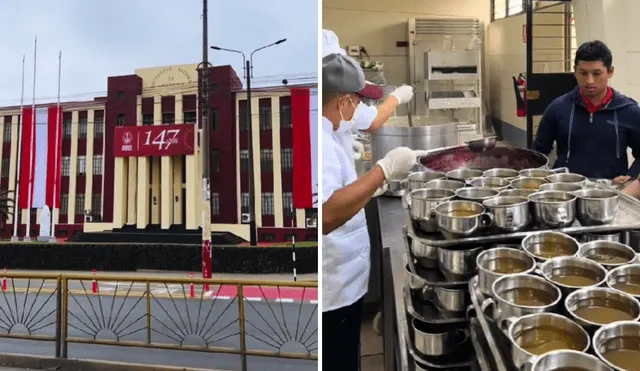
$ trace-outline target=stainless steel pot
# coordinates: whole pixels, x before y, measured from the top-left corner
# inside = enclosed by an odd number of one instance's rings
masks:
[[[448,201],[439,204],[434,208],[439,229],[454,236],[469,236],[492,224],[492,218],[490,214],[486,213],[485,207],[478,203],[469,201]]]
[[[608,241],[621,242],[621,233],[617,232],[594,232],[590,233],[582,234],[582,242],[588,242],[602,240]]]
[[[519,273],[524,274],[533,272],[536,268],[536,263],[534,259],[521,250],[512,248],[502,247],[497,247],[482,252],[477,256],[476,263],[478,275],[478,287],[481,292],[489,298],[493,295],[492,285],[497,279],[506,275]],[[502,273],[498,271],[501,262],[508,259],[516,261],[525,266],[524,270],[518,272]]]
[[[508,325],[508,321],[513,319],[535,313],[552,312],[556,311],[562,298],[561,291],[554,285],[542,278],[534,275],[522,274],[504,275],[493,282],[492,290],[492,298],[485,299],[481,304],[481,309],[484,314],[491,307],[493,319],[504,332]],[[516,303],[516,299],[523,290],[534,290],[543,292],[552,299],[549,303],[542,305],[524,305]]]
[[[483,206],[492,214],[493,224],[498,228],[504,231],[511,232],[515,232],[520,231],[528,227],[531,223],[531,217],[528,198],[513,196],[498,196],[493,198],[483,201]]]
[[[422,297],[423,299],[431,302],[437,308],[450,314],[455,315],[466,312],[466,311],[470,304],[470,295],[467,287],[452,288],[440,286],[426,285],[422,289]]]
[[[559,287],[563,295],[567,295],[579,289],[587,287],[594,287],[601,286],[605,282],[607,274],[607,270],[597,263],[582,257],[574,256],[564,256],[550,259],[541,265],[539,270],[541,275],[550,282]],[[561,282],[559,277],[573,276],[577,275],[589,275],[595,282],[590,285],[572,285]]]
[[[492,188],[482,187],[465,187],[457,190],[455,192],[456,197],[465,200],[476,202],[480,202],[496,197],[500,192]]]
[[[540,191],[555,191],[572,192],[577,191],[583,189],[581,185],[569,183],[545,183],[540,186]]]
[[[553,174],[546,177],[546,180],[551,183],[568,183],[578,185],[582,187],[586,184],[587,178],[579,174],[571,173],[556,173],[558,174]]]
[[[578,255],[596,262],[600,264],[607,269],[612,269],[624,265],[637,262],[638,258],[634,250],[628,246],[619,242],[600,240],[584,243],[579,249]]]
[[[576,196],[566,192],[554,191],[542,191],[530,195],[529,198],[532,204],[532,211],[533,221],[539,225],[551,228],[566,228],[573,224],[576,218]]]
[[[417,261],[419,265],[425,268],[437,268],[438,264],[438,254],[437,256],[438,249],[437,247],[425,244],[419,239],[408,236],[405,230],[405,241],[410,247],[411,253]]]
[[[512,180],[518,177],[519,176],[519,172],[513,169],[503,168],[496,168],[485,171],[483,174],[484,177],[492,177],[503,178],[508,180]]]
[[[461,188],[465,187],[465,183],[457,181],[445,179],[438,180],[434,180],[426,183],[424,188],[433,189],[442,189],[454,191]]]
[[[615,371],[605,363],[593,355],[573,350],[560,350],[547,353],[537,358],[531,367],[531,371],[567,370],[579,370],[602,371]]]
[[[510,187],[514,189],[524,189],[538,191],[542,185],[547,183],[547,181],[543,179],[539,178],[531,177],[522,177],[514,179],[510,183]]]
[[[553,169],[549,169],[545,167],[540,168],[532,168],[524,169],[519,171],[519,176],[523,177],[545,178],[551,175],[559,173],[565,173],[569,170],[566,167],[562,168]]]
[[[435,357],[447,355],[453,352],[457,349],[469,339],[469,334],[468,330],[461,328],[454,329],[447,331],[434,333],[435,329],[431,329],[424,323],[413,318],[412,325],[414,332],[414,343],[415,349],[423,355]]]
[[[470,180],[475,178],[482,177],[483,173],[482,171],[478,170],[462,168],[461,169],[457,169],[449,171],[445,174],[448,179],[464,182],[470,181]]]
[[[532,234],[529,235],[522,240],[521,245],[524,252],[533,257],[536,261],[543,262],[554,257],[567,256],[574,256],[578,253],[580,246],[577,240],[570,236],[563,233],[550,231],[545,231]]]
[[[633,249],[638,253],[640,253],[640,230],[629,230],[622,233],[622,241]]]
[[[485,187],[495,189],[499,191],[503,190],[508,188],[510,184],[509,180],[503,178],[491,177],[478,177],[480,178],[475,178],[469,181],[469,184],[475,187]]]
[[[607,359],[616,353],[621,352],[623,357],[626,358],[630,355],[637,352],[637,345],[640,340],[640,323],[633,321],[622,321],[603,326],[594,333],[593,340],[593,347],[595,355],[609,366],[617,371],[626,371],[628,369],[619,363],[613,363]],[[631,358],[636,366],[638,360]]]
[[[577,324],[569,319],[561,315],[553,313],[537,313],[535,314],[527,315],[511,321],[507,334],[512,344],[512,360],[517,368],[528,371],[526,365],[531,365],[537,358],[544,354],[534,354],[522,348],[525,343],[532,340],[529,334],[537,329],[543,330],[548,329],[557,329],[558,332],[566,336],[570,336],[575,349],[566,349],[585,352],[589,349],[590,343],[590,338],[587,332]],[[556,350],[566,350],[561,348]]]
[[[619,197],[617,193],[609,190],[599,189],[582,189],[571,193],[577,197],[576,208],[576,216],[581,225],[588,226],[608,224],[612,223],[618,212],[618,203]]]
[[[635,297],[636,299],[640,299],[640,264],[629,264],[610,270],[606,278],[606,283],[608,287],[618,291],[624,292]],[[633,288],[633,290],[629,290],[629,288]],[[623,286],[618,286],[622,284]]]
[[[538,192],[534,190],[520,189],[508,189],[500,191],[499,196],[513,196],[524,197],[528,198],[531,194]]]
[[[398,147],[408,147],[414,150],[425,150],[434,149],[451,146],[459,144],[459,136],[458,121],[449,117],[444,117],[433,116],[421,118],[414,117],[413,127],[409,127],[406,120],[395,124],[389,122],[371,134],[372,159],[372,163],[375,163],[386,155],[390,151]]]
[[[419,189],[425,188],[426,184],[431,181],[445,178],[445,174],[440,172],[422,171],[418,172],[414,172],[410,174],[407,179],[408,183],[409,190],[412,191]]]
[[[452,250],[441,248],[438,249],[438,265],[443,275],[451,280],[464,279],[474,275],[476,272],[477,265],[476,264],[478,255],[482,252],[483,246],[473,248],[456,250]]]
[[[418,189],[411,192],[407,200],[409,208],[409,213],[411,218],[422,231],[429,233],[436,232],[438,227],[436,218],[434,212],[435,207],[441,203],[452,199],[456,196],[453,191],[445,189]]]
[[[615,320],[605,323],[604,321],[599,323],[585,318],[576,313],[578,310],[582,309],[598,307],[603,308],[612,308],[627,313],[631,317],[627,320],[638,321],[640,318],[640,302],[632,296],[622,292],[608,288],[596,287],[590,287],[578,290],[568,295],[565,301],[565,308],[573,320],[585,328],[588,332],[593,332],[602,326],[615,322]]]

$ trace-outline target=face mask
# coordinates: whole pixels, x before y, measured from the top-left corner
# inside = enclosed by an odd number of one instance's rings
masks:
[[[354,118],[357,117],[355,113],[357,109],[352,100],[350,96],[348,98],[351,104],[354,108],[354,113],[351,118],[350,120],[345,120],[345,119],[342,113],[342,110],[339,109],[339,111],[341,119],[338,129],[335,131],[339,132],[343,132],[351,130],[354,126],[355,122]]]

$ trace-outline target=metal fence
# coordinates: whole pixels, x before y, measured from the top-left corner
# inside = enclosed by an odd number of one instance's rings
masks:
[[[21,273],[9,273],[2,280],[2,292],[0,296],[0,337],[55,342],[55,357],[67,358],[69,345],[74,343],[232,354],[239,355],[242,371],[247,370],[247,356],[310,360],[317,360],[317,331],[318,327],[317,282],[288,282],[245,280],[207,280],[196,278],[172,278],[152,276],[93,275],[69,274],[64,275]]]

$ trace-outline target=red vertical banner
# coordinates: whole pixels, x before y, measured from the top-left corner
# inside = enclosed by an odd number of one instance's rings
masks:
[[[293,204],[296,209],[313,208],[312,180],[312,169],[310,107],[310,89],[306,88],[293,88],[291,92],[292,131],[293,147]]]
[[[32,172],[34,167],[35,157],[31,152],[31,145],[32,139],[35,134],[35,124],[33,118],[33,114],[34,112],[32,108],[24,108],[22,114],[22,121],[20,126],[22,134],[21,141],[21,153],[18,154],[19,158],[19,194],[20,192],[18,203],[20,209],[30,209],[29,200],[33,198],[29,194],[29,185]]]
[[[60,208],[61,185],[62,133],[62,109],[55,106],[48,108],[47,154],[46,199],[46,204],[50,207]]]

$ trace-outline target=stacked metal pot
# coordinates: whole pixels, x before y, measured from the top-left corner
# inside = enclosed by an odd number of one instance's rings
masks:
[[[566,369],[603,370],[640,370],[640,266],[636,251],[624,242],[620,231],[599,233],[618,222],[622,197],[614,188],[596,185],[580,175],[543,169],[516,170],[497,167],[489,170],[457,169],[445,173],[423,172],[411,174],[408,180],[409,192],[402,198],[412,222],[406,227],[408,288],[406,298],[408,312],[412,317],[412,349],[417,369],[450,368],[463,367],[468,355],[469,317],[479,317],[486,336],[497,338],[487,343],[502,343],[508,351],[495,350],[503,356],[501,369],[552,370]]]

